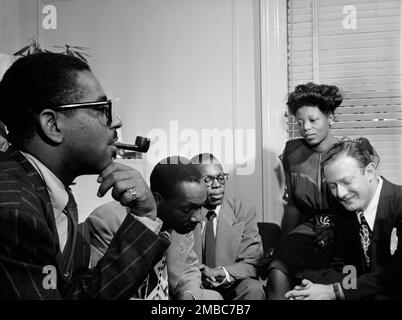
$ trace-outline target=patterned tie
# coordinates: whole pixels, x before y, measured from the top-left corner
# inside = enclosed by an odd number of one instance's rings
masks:
[[[138,295],[140,299],[151,300],[169,300],[168,280],[167,267],[166,261],[167,253],[165,252],[162,258],[154,267],[142,284],[138,290]]]
[[[360,221],[360,229],[359,233],[361,241],[361,243],[364,255],[366,267],[369,268],[371,263],[370,258],[370,250],[369,252],[371,241],[371,231],[366,219],[365,219],[364,215],[364,211],[360,211],[358,214]]]
[[[214,229],[214,220],[216,217],[216,213],[213,211],[209,211],[206,216],[207,220],[205,228],[205,234],[204,255],[204,259],[203,263],[212,268],[216,267],[215,256],[216,239]]]

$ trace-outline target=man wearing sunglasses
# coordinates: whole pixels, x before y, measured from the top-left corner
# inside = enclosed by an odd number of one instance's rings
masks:
[[[255,207],[243,201],[225,196],[225,188],[228,177],[219,161],[212,154],[206,153],[194,156],[191,161],[199,170],[208,188],[208,195],[202,211],[203,222],[194,229],[194,249],[202,263],[200,269],[202,273],[204,286],[218,291],[227,300],[239,299],[244,300],[264,300],[265,296],[263,282],[257,279],[257,269],[261,264],[263,253],[261,238],[258,231]]]
[[[0,108],[0,119],[7,127],[10,146],[6,152],[0,154],[0,299],[129,299],[137,290],[155,264],[160,260],[170,242],[158,232],[162,223],[156,221],[156,205],[151,192],[138,171],[113,161],[116,154],[117,129],[122,125],[118,117],[112,114],[112,105],[89,66],[76,58],[59,54],[42,53],[20,58],[8,70],[0,83],[0,94],[2,101]],[[89,234],[93,225],[86,223],[78,225],[78,215],[74,199],[69,187],[76,177],[84,174],[98,174],[99,189],[94,191],[101,197],[110,189],[114,199],[130,209],[104,256],[93,270],[89,270],[90,258]]]

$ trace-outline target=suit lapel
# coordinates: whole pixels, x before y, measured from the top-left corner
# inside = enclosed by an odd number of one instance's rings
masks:
[[[202,242],[203,240],[201,228],[201,224],[199,222],[196,227],[193,231],[194,239],[194,246],[193,248],[199,260],[200,264],[202,263]]]
[[[64,278],[65,263],[64,263],[62,254],[60,250],[60,246],[59,241],[55,220],[52,204],[47,190],[47,187],[39,174],[27,159],[26,157],[22,155],[19,151],[10,147],[9,149],[11,157],[22,166],[28,177],[32,187],[38,195],[44,209],[45,218],[47,222],[47,224],[53,235],[53,240],[57,250],[56,260],[58,264],[58,268],[63,276]],[[76,234],[77,225],[73,226]],[[74,222],[77,224],[78,219]],[[72,253],[67,255],[71,256]]]
[[[372,267],[375,268],[378,263],[390,257],[390,240],[389,236],[391,233],[393,227],[392,222],[390,215],[390,206],[392,198],[392,186],[386,179],[382,178],[383,180],[383,184],[378,204],[374,226],[372,244],[371,250],[372,260]]]
[[[189,254],[187,250],[190,242],[188,234],[184,235],[181,235],[172,230],[170,234],[170,244],[167,250],[167,265],[169,288],[172,290],[174,290],[179,282],[183,272],[183,267],[188,254]]]
[[[374,224],[373,237],[376,241],[378,239],[384,226],[385,221],[387,217],[387,213],[389,205],[388,201],[391,194],[391,186],[389,182],[383,178],[382,177],[383,181],[382,190],[381,189],[378,205]]]
[[[53,234],[58,246],[59,244],[58,237],[55,222],[53,210],[49,195],[47,191],[47,188],[44,182],[38,173],[27,159],[18,151],[10,147],[11,151],[10,156],[17,162],[21,165],[26,173],[33,188],[39,196],[45,210],[44,211],[45,217],[49,228]]]
[[[236,257],[244,227],[244,224],[238,224],[234,211],[230,206],[225,198],[218,216],[216,235],[216,252],[215,250],[216,266],[232,264]],[[194,237],[194,249],[201,263],[202,261],[202,256],[203,236],[200,223],[193,231]],[[205,217],[208,210],[203,207],[201,213],[203,221],[205,221]]]
[[[237,220],[234,214],[234,210],[230,206],[228,202],[224,199],[221,209],[219,213],[218,220],[216,237],[216,265],[227,265],[233,263],[234,259],[236,258],[244,226],[243,224],[237,224]]]

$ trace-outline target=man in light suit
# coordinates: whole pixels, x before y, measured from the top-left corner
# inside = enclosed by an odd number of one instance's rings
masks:
[[[208,189],[208,195],[202,212],[203,222],[194,229],[195,243],[195,250],[202,264],[200,268],[202,273],[204,286],[219,291],[226,300],[243,299],[256,300],[265,299],[264,283],[258,279],[257,268],[262,264],[263,251],[262,244],[257,225],[255,207],[242,200],[225,197],[225,185],[228,177],[219,161],[211,154],[207,153],[194,156],[191,161],[199,170]]]
[[[170,298],[178,300],[221,300],[222,296],[218,292],[202,288],[201,273],[199,269],[199,261],[193,249],[194,243],[193,229],[201,220],[200,212],[208,191],[201,181],[201,176],[197,169],[186,159],[182,157],[170,157],[161,161],[153,170],[151,174],[151,188],[158,207],[157,215],[163,222],[163,229],[169,233],[171,243],[167,251],[167,269]],[[126,214],[126,208],[114,202],[99,206],[89,217],[95,227],[91,234],[92,240],[92,266],[96,265],[97,261],[101,258]]]
[[[340,213],[339,228],[340,253],[336,259],[338,268],[330,268],[322,272],[314,283],[306,279],[293,290],[286,294],[290,299],[345,299],[349,300],[372,299],[402,299],[401,289],[402,285],[402,252],[396,241],[402,237],[402,186],[395,185],[384,178],[376,175],[375,166],[371,159],[370,146],[367,139],[360,138],[355,140],[345,139],[333,145],[323,157],[324,173],[332,193],[345,208],[345,212]],[[351,274],[339,272],[339,265],[344,266],[349,265],[348,270],[355,270],[357,278],[351,279]]]
[[[59,54],[39,53],[18,59],[6,72],[0,83],[0,119],[7,127],[10,146],[6,152],[0,152],[0,299],[129,299],[139,287],[149,272],[161,257],[169,244],[165,236],[147,227],[144,223],[156,224],[156,204],[148,187],[138,172],[130,167],[114,162],[116,151],[117,129],[122,125],[118,117],[112,113],[112,104],[87,64],[76,58]],[[104,256],[93,270],[88,269],[90,259],[89,233],[90,224],[78,224],[78,214],[74,198],[69,187],[76,177],[85,174],[98,174],[99,187],[97,191],[100,198],[110,189],[115,200],[130,208]]]

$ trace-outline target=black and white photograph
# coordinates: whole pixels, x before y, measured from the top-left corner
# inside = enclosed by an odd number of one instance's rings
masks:
[[[402,300],[402,215],[402,32],[402,0],[0,0],[0,300],[130,300],[140,319],[255,318],[282,300],[335,300],[339,301]],[[282,310],[304,305],[303,301],[279,303]]]

